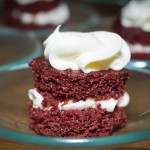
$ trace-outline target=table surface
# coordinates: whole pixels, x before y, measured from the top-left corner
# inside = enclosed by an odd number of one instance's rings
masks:
[[[46,150],[50,149],[61,150],[66,150],[71,148],[68,147],[53,147],[37,145],[32,145],[24,143],[20,143],[15,141],[11,141],[7,139],[4,139],[0,137],[0,150],[2,149],[11,150],[15,149],[16,150],[24,150],[28,149],[33,150]],[[150,139],[146,139],[144,140],[133,143],[122,145],[115,147],[114,146],[110,147],[105,147],[99,148],[101,147],[97,147],[79,148],[81,147],[75,148],[75,147],[71,149],[75,149],[81,150],[79,149],[86,150],[91,150],[89,149],[96,150],[100,149],[107,150],[149,150],[150,148]],[[98,13],[100,13],[100,15],[106,17],[118,15],[119,11],[119,7],[101,6],[100,3],[98,6],[96,3],[96,5],[92,3],[92,5],[90,2],[91,7],[95,8]],[[3,24],[3,20],[2,16],[3,12],[1,12],[0,17],[0,23]]]
[[[4,139],[0,138],[0,150],[14,150],[12,149],[19,150],[28,150],[26,149],[35,150],[49,150],[53,149],[58,150],[69,150],[71,148],[73,150],[97,150],[101,149],[106,150],[149,150],[150,148],[150,139],[145,140],[129,144],[119,146],[115,147],[111,146],[113,147],[86,147],[88,148],[80,147],[52,147],[48,146],[34,145],[26,144],[17,142]]]

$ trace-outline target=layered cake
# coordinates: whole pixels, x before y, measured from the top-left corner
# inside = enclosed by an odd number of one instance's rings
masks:
[[[44,56],[38,58],[34,58],[29,64],[33,74],[34,82],[34,87],[28,91],[29,101],[29,116],[30,120],[29,125],[36,133],[47,136],[62,137],[95,137],[108,136],[114,131],[126,125],[127,121],[126,113],[124,107],[128,105],[129,101],[129,96],[127,92],[125,92],[125,86],[129,76],[128,70],[122,68],[130,61],[130,51],[125,41],[118,35],[114,33],[102,31],[84,33],[78,32],[59,32],[59,25],[52,34],[45,40],[44,44],[45,48],[44,52]]]
[[[132,55],[132,59],[150,59],[150,1],[148,0],[132,0],[124,6],[121,10],[120,16],[115,22],[113,26],[113,31],[121,35],[128,43],[131,50]]]
[[[60,24],[64,24],[68,19],[70,14],[70,12],[67,4],[61,0],[6,0],[6,6],[7,10],[6,17],[6,24],[9,26],[25,30],[25,29],[32,30],[40,29],[53,28]]]

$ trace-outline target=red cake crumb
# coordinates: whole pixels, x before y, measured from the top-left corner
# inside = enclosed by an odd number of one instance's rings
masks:
[[[127,120],[125,112],[126,111],[122,108],[116,107],[115,111],[111,113],[106,111],[98,106],[97,109],[92,108],[88,108],[83,110],[79,110],[75,109],[75,110],[71,109],[66,111],[61,111],[58,109],[53,109],[44,111],[38,108],[34,108],[32,107],[32,103],[33,102],[29,101],[29,108],[30,124],[29,124],[31,129],[35,130],[36,133],[47,136],[60,137],[98,137],[107,136],[111,134],[114,130],[124,126],[126,125]]]
[[[32,60],[29,65],[32,70],[33,76],[35,83],[35,87],[40,91],[46,92],[50,94],[55,99],[60,99],[58,98],[64,99],[73,98],[77,100],[86,99],[89,97],[93,97],[98,100],[104,99],[103,100],[112,98],[117,99],[121,97],[123,95],[126,82],[129,76],[129,72],[125,69],[121,70],[122,71],[108,70],[98,71],[96,72],[84,73],[80,71],[73,71],[72,69],[68,69],[63,71],[54,69],[52,67],[47,59],[43,57],[41,57]]]

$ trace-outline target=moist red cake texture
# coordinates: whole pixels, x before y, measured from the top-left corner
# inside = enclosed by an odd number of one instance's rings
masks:
[[[63,100],[67,98],[73,98],[77,100],[81,100],[82,99],[84,100],[89,97],[93,97],[97,100],[103,100],[112,98],[117,99],[121,97],[123,95],[126,82],[129,76],[129,72],[125,69],[124,69],[120,71],[110,70],[106,70],[88,73],[84,73],[80,71],[73,71],[72,69],[68,69],[63,71],[57,70],[52,67],[47,59],[43,57],[41,57],[32,60],[29,65],[32,70],[34,79],[35,87],[40,91],[48,92],[54,99],[61,99]]]
[[[125,39],[128,43],[133,44],[140,43],[142,45],[146,46],[148,45],[149,47],[150,43],[150,32],[145,32],[140,29],[141,28],[132,27],[128,27],[128,28],[121,25],[120,18],[118,18],[114,23],[112,29],[113,31],[117,33]],[[136,53],[132,54],[131,58],[134,59],[144,59],[149,60],[150,58],[150,53]]]
[[[114,131],[126,125],[127,121],[126,113],[124,108],[119,108],[117,105],[113,112],[109,112],[104,109],[103,110],[99,104],[96,109],[94,108],[87,108],[82,110],[76,109],[63,110],[59,110],[58,107],[59,102],[67,103],[69,99],[73,99],[75,102],[81,100],[85,100],[89,97],[93,97],[97,100],[106,100],[110,98],[113,98],[117,100],[123,95],[126,82],[129,76],[129,72],[125,69],[119,71],[111,70],[106,70],[87,73],[83,73],[82,71],[74,71],[71,69],[67,69],[63,71],[54,69],[50,64],[48,60],[44,57],[40,57],[38,58],[34,58],[29,64],[33,74],[34,82],[34,86],[36,89],[43,97],[42,105],[43,109],[39,108],[33,108],[32,101],[29,101],[29,116],[30,118],[29,127],[39,134],[47,136],[62,137],[97,137],[108,136]],[[50,106],[52,106],[51,110],[45,109]]]

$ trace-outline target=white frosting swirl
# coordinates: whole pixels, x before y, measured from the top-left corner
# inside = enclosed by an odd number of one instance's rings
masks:
[[[50,64],[56,69],[60,70],[64,70],[70,68],[74,70],[81,70],[86,73],[93,71],[106,70],[108,69],[119,70],[126,66],[130,59],[130,51],[128,46],[124,40],[118,35],[114,33],[102,31],[84,33],[78,32],[59,32],[59,30],[60,26],[58,26],[54,32],[44,41],[45,49],[44,53],[45,57],[49,59]]]
[[[112,98],[107,100],[95,101],[95,99],[93,98],[87,98],[85,101],[81,100],[77,102],[73,102],[72,100],[68,100],[68,103],[66,104],[63,103],[65,102],[60,102],[58,105],[58,109],[60,110],[64,110],[77,109],[82,110],[88,108],[96,108],[99,103],[102,109],[106,109],[107,112],[113,112],[116,106],[116,105],[120,107],[125,107],[129,104],[130,98],[127,92],[125,92],[124,95],[117,100],[116,100]],[[53,107],[52,106],[46,107],[48,108],[43,108],[42,103],[42,102],[44,99],[44,97],[35,89],[30,89],[28,93],[28,95],[30,99],[33,103],[33,108],[40,108],[44,110],[49,110]]]
[[[138,27],[142,29],[143,31],[148,32],[150,31],[150,0],[133,0],[131,1],[126,5],[122,8],[121,13],[121,24],[126,27]]]

